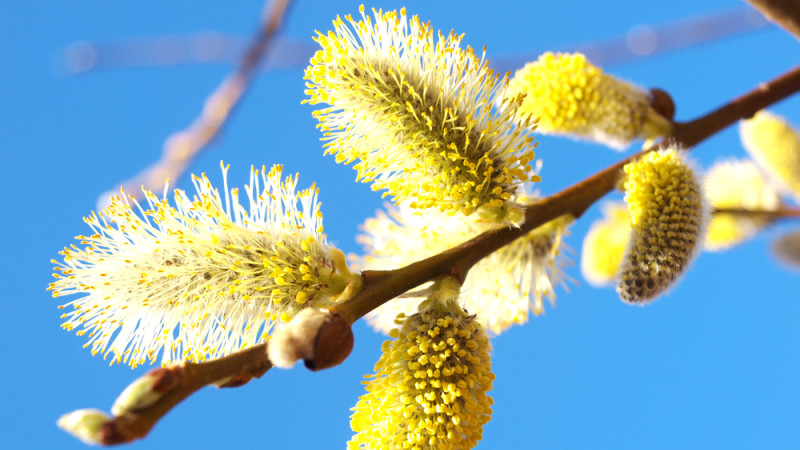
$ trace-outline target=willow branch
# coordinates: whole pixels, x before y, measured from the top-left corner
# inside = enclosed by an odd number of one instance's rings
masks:
[[[260,344],[225,357],[202,363],[181,362],[167,367],[154,370],[151,374],[157,375],[151,390],[163,395],[158,401],[138,411],[124,413],[115,417],[102,427],[99,444],[112,445],[130,442],[136,439],[145,437],[157,422],[175,406],[202,387],[214,383],[222,387],[239,387],[253,378],[259,378],[271,368],[265,344]]]
[[[375,308],[413,288],[443,275],[453,275],[462,280],[471,266],[488,255],[542,225],[567,213],[579,218],[593,204],[615,188],[624,165],[647,152],[672,145],[690,148],[737,121],[751,116],[759,110],[800,91],[800,67],[796,67],[783,75],[767,83],[763,83],[753,90],[706,115],[686,123],[677,123],[671,136],[666,137],[661,143],[623,160],[562,191],[544,199],[525,208],[525,222],[518,228],[507,228],[488,231],[456,247],[399,269],[388,271],[363,271],[365,284],[361,292],[331,309],[353,322]]]
[[[132,178],[121,183],[125,192],[138,198],[142,196],[142,187],[151,191],[158,191],[162,189],[166,180],[179,178],[195,157],[219,134],[250,85],[251,81],[267,51],[273,43],[275,35],[280,27],[290,4],[290,0],[273,0],[266,9],[257,33],[234,72],[224,80],[208,98],[200,115],[188,128],[172,134],[165,141],[161,158],[156,162]],[[110,192],[102,194],[98,201],[98,208],[102,210],[108,200]]]
[[[761,12],[766,17],[780,26],[800,40],[800,0],[746,0],[753,6]]]
[[[797,92],[800,76],[800,65],[769,82],[761,84],[753,90],[704,116],[686,123],[680,123],[676,124],[673,136],[681,145],[687,148],[692,147],[740,119],[751,117],[757,112]]]
[[[673,134],[659,144],[625,159],[558,193],[525,207],[525,222],[518,228],[505,228],[488,231],[456,247],[399,269],[387,271],[364,271],[362,275],[364,282],[363,289],[348,300],[332,307],[331,312],[340,315],[349,325],[380,305],[420,285],[441,276],[453,276],[460,280],[464,279],[468,271],[476,262],[547,222],[566,214],[579,217],[593,204],[616,187],[623,165],[647,152],[673,145],[689,148],[742,118],[749,117],[757,111],[800,90],[800,66],[706,115],[687,123],[676,124]],[[158,401],[140,410],[121,414],[104,426],[101,443],[108,445],[127,442],[145,436],[158,420],[179,403],[203,386],[222,381],[224,386],[237,386],[262,375],[271,367],[266,350],[266,344],[261,344],[219,359],[203,363],[181,363],[156,371],[168,389]]]

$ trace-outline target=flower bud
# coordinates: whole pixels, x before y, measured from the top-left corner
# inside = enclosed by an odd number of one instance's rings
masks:
[[[314,371],[322,370],[339,364],[344,361],[352,349],[354,340],[350,325],[342,316],[314,308],[309,308],[300,312],[289,322],[278,328],[268,343],[268,356],[274,366],[282,368],[291,368],[298,359],[303,359],[307,368]]]
[[[181,383],[184,375],[183,369],[184,363],[178,363],[171,366],[156,369],[149,372],[136,380],[125,388],[115,401],[111,409],[113,416],[119,416],[127,412],[134,412],[148,407],[152,405]]]
[[[57,422],[58,427],[71,434],[85,443],[91,445],[97,445],[101,443],[102,438],[101,433],[103,426],[112,420],[110,416],[100,410],[92,409],[81,409],[64,415],[59,418]]]
[[[649,152],[624,167],[626,177],[624,182],[625,198],[629,208],[632,230],[629,244],[622,263],[617,291],[623,301],[640,304],[653,299],[669,288],[686,269],[697,254],[707,218],[707,214],[698,180],[693,170],[685,161],[682,152],[674,149]]]
[[[796,269],[800,269],[800,231],[796,231],[785,234],[773,242],[772,247],[772,251],[778,259],[780,261],[789,267]]]
[[[783,118],[763,110],[756,113],[750,120],[743,120],[740,124],[740,135],[742,143],[751,156],[774,184],[783,191],[792,195],[796,200],[800,202],[800,134]]]

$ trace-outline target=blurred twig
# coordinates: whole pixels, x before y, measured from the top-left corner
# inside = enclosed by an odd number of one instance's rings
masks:
[[[632,62],[657,55],[692,47],[746,32],[763,28],[770,23],[750,7],[741,7],[733,9],[686,17],[676,21],[660,25],[639,24],[632,27],[625,35],[590,43],[563,48],[562,51],[581,52],[596,65],[605,67]],[[496,69],[501,72],[518,70],[538,55],[525,55],[513,57],[494,58],[492,62]]]
[[[217,136],[246,91],[266,52],[272,43],[291,2],[287,0],[272,0],[266,7],[257,33],[235,71],[223,81],[213,93],[209,96],[199,117],[187,128],[172,134],[165,141],[161,159],[132,178],[121,183],[123,189],[129,194],[138,198],[142,196],[141,187],[153,191],[161,191],[166,180],[178,178],[186,169],[194,157],[202,150]],[[117,193],[117,188],[111,192],[104,193],[98,200],[98,209],[102,210],[109,201],[110,195]]]
[[[774,220],[784,218],[800,218],[800,208],[783,207],[775,210],[754,210],[743,208],[717,208],[712,211],[716,214],[730,214],[743,216],[747,216],[755,218],[761,218]]]
[[[67,47],[62,54],[62,65],[67,75],[77,75],[99,70],[136,67],[218,63],[227,64],[236,61],[246,42],[244,38],[212,32],[205,32],[184,36],[165,36],[154,38],[140,38],[106,42],[77,42]],[[660,25],[638,24],[623,35],[600,41],[547,50],[555,50],[584,53],[595,64],[606,67],[638,60],[656,55],[691,47],[739,34],[763,28],[770,23],[760,14],[748,6],[688,17],[677,21]],[[271,45],[270,52],[260,66],[261,70],[304,67],[317,48],[313,42],[293,41],[279,38]],[[516,70],[539,55],[539,50],[519,55],[499,55],[491,58],[491,65],[501,73]]]
[[[238,63],[246,50],[251,38],[212,31],[204,31],[185,35],[171,35],[152,37],[129,38],[104,42],[98,41],[82,41],[74,42],[67,46],[59,56],[59,69],[62,74],[68,76],[76,76],[104,70],[208,64],[233,65]],[[282,36],[276,36],[258,68],[263,71],[304,67],[317,48],[313,41],[295,40]]]

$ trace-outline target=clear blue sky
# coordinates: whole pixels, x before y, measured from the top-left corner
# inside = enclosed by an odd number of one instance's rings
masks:
[[[84,406],[108,409],[119,391],[148,368],[112,367],[83,348],[84,339],[60,329],[58,301],[45,292],[56,252],[88,229],[81,219],[93,209],[97,196],[158,158],[164,137],[189,123],[229,68],[221,65],[103,71],[71,79],[53,72],[55,54],[67,44],[83,39],[101,40],[190,33],[208,30],[247,36],[255,27],[261,2],[58,2],[4,2],[0,16],[2,163],[0,181],[7,200],[2,213],[2,278],[5,288],[2,318],[3,361],[0,448],[80,448],[81,444],[54,426],[58,415]],[[703,254],[672,293],[643,309],[620,303],[613,289],[597,290],[583,282],[576,264],[568,272],[581,283],[558,293],[558,306],[493,340],[495,415],[479,448],[800,448],[800,274],[776,265],[767,252],[771,236],[795,224],[784,224],[746,244],[722,254]],[[290,371],[274,370],[242,389],[201,391],[169,414],[137,448],[341,448],[350,436],[348,413],[362,391],[361,376],[372,371],[383,337],[359,323],[353,355],[341,366],[315,375],[300,367]],[[381,207],[381,199],[366,186],[354,184],[355,171],[323,156],[311,108],[304,104],[302,69],[261,75],[220,139],[190,169],[219,181],[219,159],[231,164],[230,185],[242,185],[251,165],[283,163],[287,173],[300,171],[300,185],[318,182],[328,237],[346,252],[358,252],[354,237],[360,223]],[[480,48],[487,43],[489,56],[537,52],[619,35],[639,23],[655,24],[743,4],[734,0],[656,2],[622,1],[612,9],[609,2],[417,2],[405,6],[438,29],[466,33],[466,42]],[[611,68],[611,72],[643,86],[659,86],[674,95],[678,120],[690,120],[797,64],[800,59],[800,44],[775,27],[680,52]],[[540,191],[554,193],[621,157],[599,146],[542,138],[536,155],[544,161]],[[285,25],[285,36],[309,40],[314,30],[327,31],[336,14],[357,13],[357,2],[317,2],[299,0]],[[693,154],[704,167],[722,155],[745,155],[732,128],[699,146]],[[599,209],[591,209],[566,241],[578,252],[582,238]],[[800,126],[800,99],[792,98],[772,108]],[[371,6],[394,8],[402,5],[383,2]]]

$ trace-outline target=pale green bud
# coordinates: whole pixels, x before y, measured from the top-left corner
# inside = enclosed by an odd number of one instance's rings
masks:
[[[94,445],[100,444],[100,433],[103,426],[112,420],[110,416],[100,410],[92,409],[81,409],[64,415],[59,418],[57,422],[58,427],[66,431],[87,444]]]

